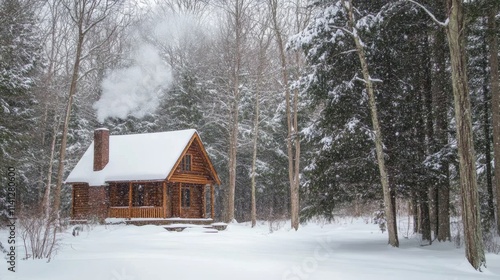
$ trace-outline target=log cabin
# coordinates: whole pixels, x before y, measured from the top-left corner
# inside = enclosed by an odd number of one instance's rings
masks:
[[[71,215],[73,221],[84,222],[90,219],[102,222],[107,218],[123,218],[127,220],[160,220],[169,218],[214,221],[214,185],[220,185],[220,180],[198,134],[194,129],[154,133],[110,136],[108,129],[103,128],[94,130],[94,140],[64,182],[72,185],[72,200]]]

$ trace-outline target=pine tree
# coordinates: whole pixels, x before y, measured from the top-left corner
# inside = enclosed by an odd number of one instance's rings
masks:
[[[0,169],[5,171],[9,167],[14,167],[17,171],[17,196],[26,202],[36,200],[38,194],[36,189],[30,187],[28,180],[35,179],[31,174],[35,169],[33,165],[35,159],[30,157],[32,141],[31,134],[34,130],[34,121],[38,118],[34,113],[36,98],[34,89],[42,66],[41,49],[38,43],[40,39],[37,20],[31,6],[26,1],[18,0],[5,0],[0,2],[0,156]],[[6,197],[0,194],[0,205],[6,205],[1,201]],[[6,172],[1,172],[2,184]],[[4,209],[0,209],[0,216],[6,214],[1,212]]]

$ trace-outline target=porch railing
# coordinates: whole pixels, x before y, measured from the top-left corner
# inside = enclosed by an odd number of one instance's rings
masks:
[[[131,207],[133,208],[125,207],[109,207],[108,217],[113,218],[163,218],[163,207]]]

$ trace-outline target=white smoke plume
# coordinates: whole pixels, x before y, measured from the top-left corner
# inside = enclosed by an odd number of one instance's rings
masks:
[[[171,85],[172,81],[172,73],[170,68],[161,58],[157,49],[151,45],[145,44],[141,44],[132,55],[132,64],[128,67],[113,70],[107,74],[102,82],[102,94],[100,98],[92,107],[97,110],[97,118],[102,124],[107,117],[115,117],[123,119],[129,116],[140,118],[149,112],[153,112],[159,104],[159,100],[163,91]]]

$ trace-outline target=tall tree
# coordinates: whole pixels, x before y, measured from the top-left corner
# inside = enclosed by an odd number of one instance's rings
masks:
[[[436,213],[437,237],[438,241],[448,241],[451,239],[450,224],[450,188],[449,161],[443,155],[448,143],[448,111],[449,98],[446,83],[447,77],[446,73],[445,44],[445,32],[440,29],[435,32],[433,43],[433,53],[435,69],[433,84],[433,110],[435,122],[435,153],[441,154],[439,166],[437,186]]]
[[[465,43],[465,17],[462,0],[447,0],[448,16],[448,23],[446,26],[446,30],[450,52],[454,99],[455,115],[457,126],[457,134],[459,161],[460,179],[462,202],[462,217],[464,225],[464,230],[467,259],[475,269],[480,270],[485,264],[485,259],[482,236],[482,229],[480,219],[478,193],[475,163],[475,154],[472,135],[472,126],[470,100],[468,85],[466,56]]]
[[[229,183],[227,197],[226,221],[230,222],[234,220],[234,216],[235,208],[234,204],[235,200],[236,176],[238,139],[239,115],[241,92],[241,83],[240,79],[242,68],[242,55],[244,31],[244,18],[248,4],[245,0],[235,0],[228,4],[230,4],[227,10],[228,21],[229,21],[234,33],[234,39],[232,47],[233,59],[231,63],[231,69],[230,78],[232,85],[232,98],[230,106],[229,139],[229,150],[228,154],[229,160]]]
[[[56,187],[54,195],[54,203],[52,211],[58,218],[60,214],[61,192],[63,181],[65,160],[71,111],[73,106],[73,102],[78,86],[78,82],[80,78],[80,67],[82,60],[89,56],[84,52],[85,44],[88,40],[87,35],[107,18],[113,11],[118,2],[110,0],[97,0],[99,1],[87,0],[80,1],[74,0],[69,0],[63,3],[75,28],[76,44],[70,84],[62,126],[62,132],[57,175]],[[88,50],[89,52],[99,46],[95,45]]]
[[[498,55],[498,45],[496,19],[496,15],[498,12],[498,1],[491,1],[491,6],[488,11],[488,45],[489,55],[490,77],[491,107],[493,132],[494,166],[494,184],[496,188],[496,222],[498,235],[500,235],[500,163],[500,138],[500,91],[499,78]]]
[[[464,233],[467,259],[476,270],[480,270],[486,263],[485,259],[482,236],[482,231],[480,218],[476,168],[475,153],[472,134],[472,123],[470,99],[468,84],[465,40],[466,36],[465,19],[464,9],[462,0],[446,0],[448,14],[446,22],[441,22],[422,5],[412,0],[407,0],[418,5],[426,11],[437,24],[445,28],[448,40],[450,55],[455,114],[458,149],[461,193],[462,218],[464,225]]]
[[[395,247],[399,247],[399,242],[397,232],[394,192],[389,181],[389,177],[385,163],[384,153],[382,139],[383,139],[378,114],[373,83],[365,53],[365,48],[357,31],[356,20],[353,10],[352,0],[347,1],[341,0],[342,4],[348,15],[348,31],[353,38],[356,48],[361,66],[364,81],[369,100],[369,104],[374,134],[374,139],[376,148],[377,158],[383,192],[385,213],[387,218],[387,228],[389,236],[389,244]]]
[[[257,158],[259,135],[259,129],[261,117],[260,108],[261,101],[260,101],[263,89],[265,69],[266,65],[266,60],[269,47],[272,38],[268,31],[268,20],[261,18],[255,36],[257,41],[258,51],[257,49],[258,56],[257,63],[255,93],[255,106],[253,126],[253,137],[252,141],[253,149],[252,153],[251,178],[251,223],[252,227],[255,227],[257,218],[256,182],[257,172]]]
[[[287,132],[286,142],[287,146],[288,164],[288,171],[290,187],[290,201],[291,227],[297,230],[299,226],[299,194],[300,154],[300,142],[298,126],[298,90],[294,90],[294,94],[293,99],[289,82],[289,68],[285,52],[285,45],[283,41],[282,28],[278,17],[279,9],[279,5],[277,0],[270,0],[269,2],[271,17],[272,27],[274,31],[281,64],[281,68],[283,87],[285,92]]]
[[[43,67],[42,50],[39,44],[40,38],[39,22],[36,16],[35,12],[38,7],[34,1],[24,0],[2,0],[0,4],[0,169],[4,170],[0,177],[3,184],[7,168],[12,167],[16,169],[17,175],[17,194],[18,202],[30,202],[25,208],[30,208],[31,204],[37,201],[39,190],[31,181],[35,178],[33,172],[36,159],[33,155],[38,154],[32,135],[36,130],[35,122],[40,119],[36,113],[35,106],[38,100],[35,89]],[[5,205],[4,200],[6,196],[1,194],[6,188],[1,188],[0,193],[0,218],[5,215],[3,211]]]

